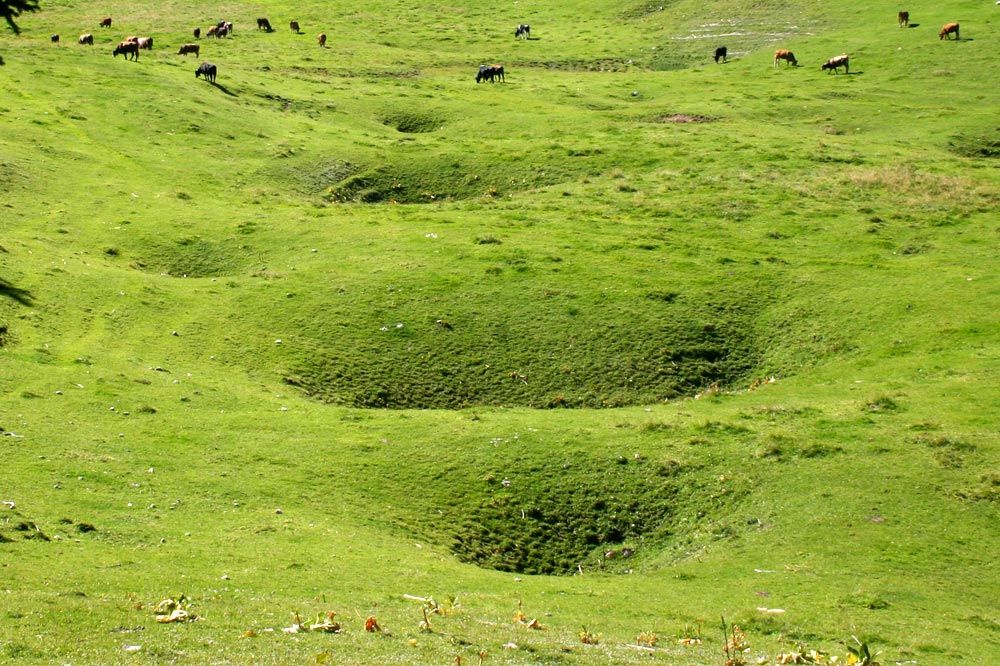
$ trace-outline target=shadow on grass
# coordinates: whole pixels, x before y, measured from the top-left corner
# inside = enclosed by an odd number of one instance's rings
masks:
[[[17,287],[0,278],[0,296],[5,296],[14,300],[24,305],[29,306],[33,304],[34,298],[29,291]]]
[[[212,86],[220,90],[227,95],[232,96],[237,96],[237,95],[224,86],[215,82],[209,82]]]

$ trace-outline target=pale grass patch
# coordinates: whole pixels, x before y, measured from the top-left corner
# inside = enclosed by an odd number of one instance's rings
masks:
[[[976,182],[969,177],[938,174],[920,171],[909,165],[849,169],[842,175],[842,183],[864,190],[886,190],[906,197],[914,204],[965,206],[997,203],[999,199],[997,189]]]

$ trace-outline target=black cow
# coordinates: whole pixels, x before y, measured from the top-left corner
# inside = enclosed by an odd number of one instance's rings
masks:
[[[490,65],[488,66],[480,66],[476,79],[477,83],[481,82],[488,79],[492,84],[497,77],[503,82],[505,82],[504,75],[504,68],[500,65]]]
[[[58,43],[61,37],[57,34],[52,34],[50,37],[50,41],[53,43]]]
[[[530,38],[530,26],[527,24],[519,24],[516,28],[514,34],[516,38],[521,38],[526,40]]]
[[[215,83],[217,71],[216,65],[204,61],[198,68],[195,73],[197,78],[204,76],[207,81]]]
[[[715,49],[714,56],[715,63],[719,63],[720,59],[724,62],[728,61],[727,60],[727,46],[720,46]]]
[[[201,29],[200,27],[196,27],[193,31],[193,35],[195,39],[200,39],[201,33]]]
[[[126,41],[124,42],[120,42],[113,51],[113,56],[115,57],[120,54],[124,55],[126,60],[131,59],[137,61],[138,57],[139,45],[137,41]]]
[[[267,18],[257,18],[257,26],[258,30],[263,30],[267,32],[271,32],[273,31],[272,27]]]

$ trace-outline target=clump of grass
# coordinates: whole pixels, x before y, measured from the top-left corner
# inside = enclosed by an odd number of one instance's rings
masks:
[[[859,591],[850,595],[843,600],[843,604],[861,607],[870,610],[883,610],[890,607],[890,602],[882,596],[876,593]]]
[[[898,403],[892,397],[885,395],[880,395],[866,401],[863,405],[863,409],[868,412],[881,413],[886,413],[896,412],[901,409]]]
[[[980,475],[978,480],[979,484],[959,492],[959,497],[976,501],[981,501],[995,504],[1000,503],[1000,472],[995,472],[991,471]]]

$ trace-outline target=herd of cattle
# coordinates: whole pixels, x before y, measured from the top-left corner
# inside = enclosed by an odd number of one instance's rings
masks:
[[[113,49],[113,56],[123,55],[126,60],[138,60],[139,50],[151,50],[153,46],[153,37],[128,36]],[[505,82],[505,74],[503,65],[480,65],[475,82]],[[234,33],[234,24],[229,21],[221,20],[207,29],[206,36],[222,39]],[[830,58],[821,67],[821,71],[838,72],[841,67],[849,74],[849,56],[845,54]],[[798,66],[798,61],[792,51],[785,49],[777,49],[774,54],[773,64],[776,68],[782,60],[791,66]],[[218,66],[204,61],[196,70],[196,78],[203,77],[214,84]],[[959,22],[945,23],[939,33],[939,40],[950,39],[953,33],[956,40],[960,39]],[[178,55],[200,55],[200,45],[196,43],[185,43],[179,48]],[[720,46],[715,49],[713,57],[716,63],[728,62],[728,50],[726,46]],[[517,24],[514,33],[515,38],[530,39],[530,26],[526,24]],[[897,17],[898,27],[909,27],[909,11],[899,11]],[[258,31],[273,32],[269,18],[257,18]],[[93,33],[86,33],[79,36],[78,44],[94,46]],[[291,31],[296,34],[302,34],[298,21],[292,20],[288,23]],[[100,28],[112,28],[112,17],[105,17],[99,23]],[[328,35],[321,32],[317,37],[318,46],[325,48]],[[200,39],[202,33],[199,27],[193,30],[194,39]],[[59,34],[52,34],[51,41],[59,42]]]
[[[849,55],[843,54],[828,59],[821,67],[821,71],[838,72],[840,67],[844,68],[845,73],[849,73]],[[774,54],[773,64],[776,68],[781,61],[785,61],[788,65],[797,66],[798,62],[792,51],[785,49],[777,49]],[[954,34],[957,41],[959,37],[959,23],[945,23],[939,33],[939,39],[951,39],[949,35]],[[909,27],[910,16],[908,11],[898,11],[897,16],[898,27]],[[720,60],[726,63],[727,49],[724,45],[715,49],[714,58],[717,64]]]
[[[112,52],[113,56],[123,55],[126,60],[138,60],[139,50],[151,50],[153,46],[153,38],[132,35],[119,42]],[[204,31],[207,37],[222,39],[234,34],[234,25],[231,21],[221,20]],[[206,81],[215,83],[218,66],[208,62],[204,62],[195,70],[196,78],[204,77]],[[193,54],[199,57],[201,46],[197,43],[185,43],[180,46],[178,55]],[[258,31],[274,32],[268,17],[257,18],[257,27]],[[94,46],[94,34],[85,32],[77,39],[80,45]],[[112,28],[112,17],[104,17],[99,22],[100,28]],[[292,20],[288,25],[294,34],[302,34],[298,21]],[[316,38],[320,47],[326,47],[327,35],[321,32]],[[202,31],[200,27],[193,29],[194,39],[201,39]],[[52,34],[50,40],[54,43],[59,43],[59,34]],[[519,31],[522,27],[527,31],[529,26],[519,26]],[[498,75],[503,78],[502,66]]]

